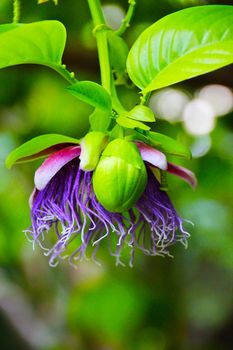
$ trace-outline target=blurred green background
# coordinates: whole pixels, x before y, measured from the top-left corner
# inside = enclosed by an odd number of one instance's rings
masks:
[[[187,228],[191,234],[188,250],[179,245],[172,248],[173,258],[147,257],[137,252],[134,268],[117,267],[105,248],[98,255],[103,265],[98,266],[90,261],[83,262],[75,270],[65,262],[54,268],[49,268],[47,259],[37,247],[34,252],[22,232],[30,224],[28,198],[33,187],[33,174],[40,162],[20,165],[9,171],[4,168],[4,159],[13,148],[34,136],[44,133],[62,133],[80,138],[88,129],[88,116],[93,109],[68,94],[64,89],[67,83],[47,68],[29,65],[0,70],[0,349],[25,350],[181,350],[230,350],[233,346],[233,250],[233,132],[232,115],[233,103],[232,86],[233,66],[228,67],[153,95],[150,103],[158,118],[155,129],[178,138],[191,147],[193,154],[192,162],[183,163],[196,172],[199,182],[198,189],[194,192],[183,182],[169,177],[170,196],[181,215],[193,222],[194,226],[187,224]],[[64,60],[70,70],[74,70],[78,78],[99,81],[98,62],[86,0],[60,0],[58,7],[51,2],[38,6],[35,0],[22,0],[22,23],[47,19],[60,19],[67,27],[68,39]],[[231,1],[179,0],[138,0],[135,17],[125,37],[129,46],[147,25],[167,14],[187,6],[193,6],[211,3],[233,4]],[[110,25],[117,28],[127,6],[127,0],[104,2],[106,16]],[[125,106],[132,107],[138,100],[137,90],[120,87],[119,92]],[[12,17],[12,0],[0,0],[0,24],[10,22]]]

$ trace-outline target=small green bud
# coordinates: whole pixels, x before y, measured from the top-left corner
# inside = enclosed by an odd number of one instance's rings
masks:
[[[122,212],[133,207],[144,191],[147,181],[147,174],[145,165],[136,146],[134,144],[123,139],[116,139],[107,145],[94,172],[93,179],[93,187],[98,200],[103,206],[106,209],[111,212]]]
[[[80,164],[80,168],[85,171],[91,171],[95,169],[100,157],[101,153],[107,144],[108,138],[106,134],[102,132],[98,132],[92,131],[94,132],[90,132],[82,139],[81,144]]]

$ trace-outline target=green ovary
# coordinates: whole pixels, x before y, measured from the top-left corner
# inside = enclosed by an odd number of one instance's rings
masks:
[[[123,212],[133,207],[144,191],[147,181],[147,174],[145,166],[135,145],[122,139],[117,139],[109,143],[109,144],[104,151],[94,172],[93,181],[94,190],[97,198],[104,208],[111,212]]]

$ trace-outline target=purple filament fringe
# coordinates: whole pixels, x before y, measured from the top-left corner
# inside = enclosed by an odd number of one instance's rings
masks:
[[[92,173],[82,171],[79,167],[79,159],[70,162],[55,175],[44,190],[37,192],[31,210],[31,227],[24,231],[33,243],[38,243],[44,250],[44,254],[50,256],[49,265],[56,266],[60,259],[65,259],[64,254],[69,244],[76,238],[77,247],[68,258],[71,264],[86,257],[87,246],[93,246],[92,258],[96,261],[96,254],[102,239],[108,239],[110,254],[116,257],[116,264],[122,264],[120,257],[123,246],[127,244],[130,248],[130,258],[129,265],[133,266],[135,249],[138,248],[148,255],[169,255],[168,247],[178,241],[186,246],[189,234],[183,229],[183,220],[179,217],[166,192],[160,190],[159,183],[148,168],[148,182],[145,191],[133,209],[123,214],[107,212],[97,200],[92,187]],[[53,228],[56,235],[56,243],[49,249],[43,246],[45,234]],[[114,252],[111,250],[113,235],[115,235],[116,240]]]

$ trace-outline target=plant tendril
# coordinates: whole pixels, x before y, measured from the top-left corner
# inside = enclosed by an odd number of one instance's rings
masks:
[[[136,0],[130,0],[128,1],[129,5],[125,18],[122,21],[120,28],[114,32],[119,36],[121,36],[127,29],[130,25],[130,22],[134,13],[136,4]]]

